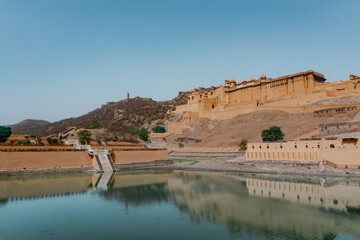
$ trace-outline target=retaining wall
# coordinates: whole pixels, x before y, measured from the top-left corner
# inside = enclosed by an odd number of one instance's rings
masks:
[[[118,151],[114,150],[112,154],[112,157],[115,164],[127,163],[142,162],[148,162],[156,160],[168,160],[168,153],[166,149],[159,149],[161,150],[157,150],[127,151]]]
[[[84,166],[85,167],[89,167],[93,166],[93,161],[91,156],[87,152],[83,151],[63,151],[59,152],[41,151],[26,151],[22,152],[0,152],[0,170],[9,170],[32,169],[57,168],[72,168]]]

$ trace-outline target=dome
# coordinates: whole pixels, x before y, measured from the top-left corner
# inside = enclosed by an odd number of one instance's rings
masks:
[[[265,75],[261,75],[260,79],[262,80],[266,80],[266,76]]]

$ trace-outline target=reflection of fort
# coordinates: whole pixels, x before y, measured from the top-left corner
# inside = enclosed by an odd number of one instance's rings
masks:
[[[360,217],[340,211],[332,211],[320,206],[343,209],[347,204],[358,207],[360,189],[359,185],[337,184],[333,186],[324,187],[315,185],[294,183],[280,185],[276,181],[276,189],[282,188],[279,192],[271,190],[269,197],[268,188],[274,189],[275,182],[252,179],[248,179],[244,182],[224,176],[201,173],[179,173],[169,175],[168,187],[173,201],[182,209],[186,209],[189,213],[191,218],[197,221],[204,219],[217,222],[224,226],[232,233],[247,232],[255,235],[272,237],[277,236],[304,239],[321,239],[325,236],[335,236],[342,232],[349,233],[356,236],[360,236],[360,230],[356,221]],[[263,184],[263,198],[253,194],[253,189],[261,195],[261,188],[249,187],[247,183],[256,185]],[[294,190],[293,194],[285,190],[285,201],[282,197],[284,186]],[[324,200],[324,204],[319,203],[322,196]],[[302,199],[307,200],[306,204],[302,204]],[[311,191],[311,202],[308,198]],[[333,200],[338,200],[337,206]],[[297,198],[298,194],[300,198],[298,202]],[[265,188],[265,181],[268,187]],[[295,186],[299,192],[295,191]],[[326,202],[330,200],[332,203]]]
[[[360,237],[359,221],[360,189],[359,183],[349,182],[336,182],[332,184],[315,184],[263,179],[247,178],[237,175],[221,173],[189,172],[176,171],[155,173],[150,172],[131,174],[123,173],[110,177],[106,189],[102,188],[95,189],[101,181],[102,175],[93,176],[75,175],[53,178],[8,178],[13,180],[0,180],[0,206],[7,203],[7,199],[23,199],[66,195],[86,192],[90,189],[94,189],[93,193],[109,201],[113,201],[117,204],[131,205],[135,207],[147,206],[160,203],[170,203],[174,205],[182,212],[189,214],[192,221],[199,222],[205,220],[215,222],[221,225],[233,234],[245,233],[251,236],[277,237],[293,239],[322,239],[326,236],[335,236],[341,233],[347,233],[354,236]]]
[[[288,200],[292,202],[317,206],[322,206],[326,208],[331,208],[345,211],[350,208],[356,208],[360,207],[360,183],[343,183],[343,182],[327,185],[320,185],[300,183],[284,182],[271,181],[267,180],[251,179],[247,178],[246,183],[250,195],[257,196],[274,198]]]

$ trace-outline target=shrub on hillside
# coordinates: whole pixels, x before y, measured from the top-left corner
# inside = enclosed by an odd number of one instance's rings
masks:
[[[139,130],[139,134],[138,134],[140,138],[141,139],[145,141],[147,141],[149,138],[149,132],[146,128],[142,128]]]
[[[262,132],[262,139],[264,142],[271,141],[280,141],[284,139],[284,134],[281,129],[281,128],[277,126],[274,126],[264,130]]]
[[[244,149],[248,148],[247,147],[248,141],[245,139],[244,139],[238,144],[239,148]]]
[[[77,133],[77,134],[79,138],[79,140],[81,144],[90,143],[91,139],[91,132],[87,130],[82,130]]]
[[[155,133],[165,133],[166,131],[166,129],[162,126],[154,126],[156,127],[152,128],[152,131]]]
[[[93,119],[90,123],[85,125],[84,128],[89,129],[97,129],[102,127],[102,126],[98,121],[94,120]]]

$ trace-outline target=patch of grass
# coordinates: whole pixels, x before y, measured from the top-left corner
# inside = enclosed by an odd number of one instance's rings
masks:
[[[170,159],[176,162],[190,162],[191,164],[192,165],[199,162],[198,160],[190,159],[182,159],[176,158],[172,158]]]

